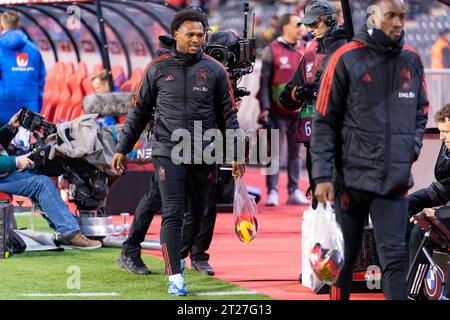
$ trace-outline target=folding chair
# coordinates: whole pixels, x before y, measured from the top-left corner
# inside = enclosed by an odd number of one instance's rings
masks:
[[[426,242],[430,241],[434,246],[438,247],[441,252],[449,253],[450,243],[450,232],[444,224],[436,217],[427,216],[424,212],[422,212],[414,216],[414,219],[425,233],[420,245],[409,268],[407,275],[407,282],[408,284],[413,270],[418,260],[420,254],[423,253],[430,263],[426,277],[421,281],[425,281],[424,286],[425,295],[431,300],[448,300],[449,288],[447,288],[447,294],[445,291],[446,281],[447,274],[446,269],[448,269],[449,263],[447,261],[447,268],[441,269],[425,247]]]

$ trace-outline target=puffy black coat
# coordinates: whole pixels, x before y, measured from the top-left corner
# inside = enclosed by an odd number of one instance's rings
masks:
[[[279,101],[282,106],[289,110],[296,110],[307,100],[301,96],[299,101],[293,99],[296,88],[307,84],[311,84],[319,81],[325,65],[333,53],[347,42],[346,31],[343,27],[333,27],[327,32],[323,38],[317,40],[317,47],[316,51],[309,51],[303,56],[294,75],[285,88],[280,94]]]
[[[200,51],[194,56],[173,51],[156,58],[147,66],[142,82],[133,99],[135,109],[128,114],[124,129],[123,136],[116,149],[120,153],[126,154],[130,152],[149,121],[154,119],[154,136],[152,156],[161,156],[170,157],[173,148],[179,141],[171,141],[172,133],[177,129],[187,129],[191,135],[191,142],[194,142],[194,126],[203,134],[207,129],[219,128],[222,132],[226,129],[238,129],[237,111],[234,105],[234,99],[231,84],[225,69],[222,64]],[[203,149],[211,142],[202,142]]]
[[[316,182],[332,180],[334,163],[338,179],[342,178],[345,186],[383,195],[404,192],[412,186],[411,165],[418,158],[427,121],[428,101],[423,66],[419,55],[414,50],[403,44],[403,38],[395,44],[380,30],[375,30],[371,36],[367,30],[361,30],[351,42],[338,49],[331,58],[323,76],[316,106],[316,114],[313,121],[312,149],[313,177]]]

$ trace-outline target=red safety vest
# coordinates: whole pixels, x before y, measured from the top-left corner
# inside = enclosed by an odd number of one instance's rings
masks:
[[[280,93],[284,90],[285,86],[292,78],[296,70],[303,55],[297,51],[290,50],[281,44],[278,40],[275,40],[270,44],[272,52],[272,58],[274,70],[271,83],[271,96],[272,104],[281,114],[285,115],[298,114],[298,112],[286,110],[279,105],[278,100]]]

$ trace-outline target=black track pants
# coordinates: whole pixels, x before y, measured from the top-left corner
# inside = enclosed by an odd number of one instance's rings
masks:
[[[353,267],[360,248],[364,226],[370,211],[378,255],[380,259],[382,274],[382,287],[386,298],[390,300],[406,300],[406,253],[405,238],[407,219],[408,202],[403,194],[382,196],[371,193],[338,186],[336,192],[335,207],[337,220],[343,231],[345,249],[345,262],[336,286],[340,289],[339,298],[345,300],[349,299],[353,275]]]
[[[170,275],[174,274],[181,273],[180,262],[181,257],[180,253],[183,243],[186,248],[185,252],[189,252],[193,244],[198,233],[201,220],[205,210],[210,193],[214,191],[215,171],[215,166],[203,164],[197,165],[175,165],[170,158],[162,157],[155,157],[154,162],[156,178],[158,182],[161,195],[162,205],[162,223],[160,236],[163,254],[166,266],[166,274]],[[190,215],[189,220],[191,224],[182,230],[185,211]]]

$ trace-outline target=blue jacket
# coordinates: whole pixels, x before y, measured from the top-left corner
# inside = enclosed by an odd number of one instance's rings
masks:
[[[14,114],[22,107],[26,107],[31,110],[37,112],[41,111],[43,100],[43,91],[45,83],[45,68],[44,63],[38,49],[27,37],[21,30],[10,30],[0,36],[0,125],[7,123]]]

